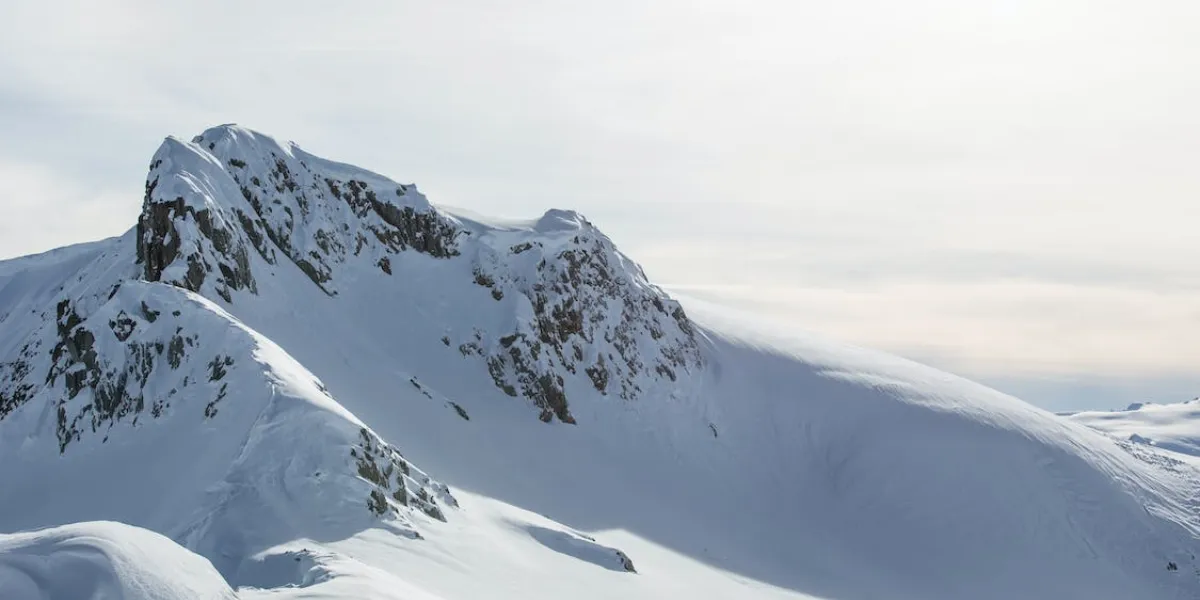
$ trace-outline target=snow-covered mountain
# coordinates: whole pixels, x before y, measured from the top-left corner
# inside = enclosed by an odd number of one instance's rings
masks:
[[[1072,413],[1066,416],[1070,419],[1108,433],[1133,443],[1149,445],[1200,458],[1200,397],[1183,402],[1163,404],[1149,403],[1135,403],[1123,410],[1111,411],[1088,411]]]
[[[700,304],[672,300],[582,215],[557,209],[529,222],[500,222],[435,207],[413,186],[322,158],[245,128],[221,125],[186,142],[169,137],[152,159],[138,224],[124,236],[0,263],[0,572],[0,592],[74,598],[82,587],[128,590],[159,577],[141,597],[470,598],[795,598],[1185,598],[1200,595],[1200,472],[1197,463],[1109,437],[978,385],[896,358],[813,339],[774,340]],[[39,565],[78,562],[89,575],[64,588]],[[178,574],[156,561],[134,571],[120,566],[148,553],[180,557]]]

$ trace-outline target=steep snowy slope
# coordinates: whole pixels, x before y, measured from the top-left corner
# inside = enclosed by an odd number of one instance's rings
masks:
[[[1200,398],[1179,403],[1165,404],[1142,403],[1131,405],[1126,410],[1112,411],[1086,411],[1066,415],[1069,419],[1134,443],[1144,444],[1200,458]]]
[[[187,551],[161,535],[112,521],[76,524],[32,532],[0,536],[0,598],[12,599],[71,600],[234,600],[235,594],[208,561]]]
[[[5,530],[39,527],[71,520],[114,519],[162,532],[209,558],[232,583],[240,583],[244,570],[257,571],[261,551],[298,538],[339,538],[377,524],[400,536],[416,538],[423,523],[446,520],[445,510],[457,504],[445,486],[430,479],[330,398],[320,382],[281,350],[202,297],[169,285],[124,279],[97,297],[81,282],[68,288],[79,294],[54,303],[54,318],[41,320],[40,327],[3,339],[21,347],[5,365],[0,397],[4,419],[0,442],[6,485],[0,488]],[[108,256],[101,256],[84,269],[104,274]]]
[[[1152,447],[1124,443],[972,383],[895,358],[810,339],[774,340],[694,301],[686,313],[582,215],[557,209],[529,222],[495,222],[435,208],[412,186],[318,157],[243,128],[222,125],[186,142],[169,138],[152,159],[139,226],[124,237],[70,252],[0,264],[0,481],[0,532],[79,520],[116,519],[159,531],[208,559],[246,597],[786,597],[800,594],[836,598],[1181,598],[1200,594],[1194,554],[1200,549],[1200,472]],[[402,463],[416,476],[404,479],[407,503],[394,499]],[[411,466],[409,458],[455,490],[453,494]]]

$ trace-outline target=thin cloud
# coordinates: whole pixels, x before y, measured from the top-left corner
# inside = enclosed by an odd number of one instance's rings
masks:
[[[988,283],[916,281],[889,283],[859,289],[809,287],[783,284],[703,285],[670,285],[667,289],[692,297],[749,310],[784,327],[815,333],[916,358],[968,375],[987,378],[1103,375],[1154,378],[1192,374],[1200,360],[1200,291],[1165,293],[1119,287],[1102,287],[1002,280]]]

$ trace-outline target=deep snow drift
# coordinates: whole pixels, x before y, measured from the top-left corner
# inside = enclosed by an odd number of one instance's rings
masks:
[[[0,535],[0,599],[77,600],[234,600],[235,594],[208,561],[182,548],[162,535],[139,528],[112,522],[89,522],[24,533]]]
[[[773,339],[726,313],[670,298],[585,217],[557,209],[536,220],[500,222],[436,208],[412,186],[322,158],[247,129],[222,125],[186,142],[170,138],[152,159],[139,225],[121,238],[0,263],[0,477],[0,532],[82,521],[117,520],[156,531],[209,560],[242,597],[527,598],[549,597],[1112,598],[1182,598],[1200,594],[1194,554],[1200,547],[1200,472],[1153,447],[1120,441],[965,380],[892,357],[813,339]]]

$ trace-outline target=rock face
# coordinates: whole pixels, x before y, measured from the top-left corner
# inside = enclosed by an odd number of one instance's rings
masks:
[[[414,186],[397,183],[367,171],[326,161],[257,133],[237,127],[225,126],[208,130],[188,143],[172,138],[166,140],[151,162],[142,214],[138,223],[138,257],[147,280],[168,282],[202,293],[211,291],[229,303],[238,289],[256,293],[256,276],[285,260],[293,263],[327,294],[336,295],[335,271],[340,264],[362,259],[368,264],[387,264],[387,256],[410,250],[439,259],[458,255],[455,223],[436,212]]]
[[[703,361],[693,327],[679,304],[649,282],[640,268],[617,250],[609,239],[578,213],[551,210],[532,230],[506,233],[494,232],[481,237],[474,272],[475,283],[491,289],[493,298],[517,297],[516,327],[493,340],[467,341],[463,353],[482,356],[497,386],[512,395],[523,394],[541,408],[540,419],[573,422],[564,385],[566,378],[577,378],[604,395],[635,401],[652,387],[668,385],[698,369]]]
[[[571,379],[625,401],[638,399],[647,389],[670,384],[698,369],[703,361],[691,323],[678,304],[649,282],[638,266],[616,250],[611,241],[576,212],[552,210],[527,229],[471,227],[433,207],[412,185],[400,184],[373,173],[313,156],[296,147],[239,127],[221,125],[185,142],[169,138],[152,159],[137,236],[137,258],[146,280],[167,282],[231,304],[239,293],[258,294],[258,280],[291,262],[324,293],[334,296],[362,272],[404,278],[407,254],[460,265],[445,270],[457,274],[468,264],[473,282],[488,289],[492,299],[512,307],[512,327],[498,334],[480,333],[456,343],[463,356],[479,358],[500,391],[532,401],[543,421],[574,422],[568,398]]]

